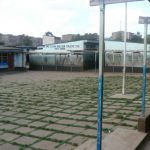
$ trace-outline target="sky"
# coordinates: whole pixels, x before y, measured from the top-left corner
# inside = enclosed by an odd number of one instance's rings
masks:
[[[0,16],[1,20],[0,27],[0,33],[18,35],[23,34],[36,37],[43,37],[44,33],[48,31],[52,32],[56,36],[60,37],[64,34],[76,34],[95,33],[99,33],[99,23],[100,25],[99,16],[99,6],[95,6],[91,7],[89,5],[89,0],[0,0]],[[125,18],[125,3],[119,4],[112,4],[106,5],[105,14],[105,37],[111,37],[112,33],[120,30],[124,30]],[[135,33],[140,32],[143,36],[144,32],[144,25],[138,24],[139,16],[150,16],[150,3],[146,0],[144,1],[140,1],[132,2],[128,3],[128,28],[127,26],[128,32],[132,32]]]

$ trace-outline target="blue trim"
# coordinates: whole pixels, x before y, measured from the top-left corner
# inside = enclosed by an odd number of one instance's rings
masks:
[[[8,63],[4,62],[1,62],[0,65],[0,69],[7,68],[8,68]]]
[[[147,69],[145,64],[143,67],[143,74],[142,87],[142,115],[146,114],[145,113],[145,100],[146,86],[146,77]]]
[[[7,65],[9,64],[6,62],[2,62],[1,61],[0,66]]]
[[[97,130],[97,150],[102,150],[102,116],[103,102],[103,75],[99,77],[98,82],[98,103],[97,118],[98,125]]]

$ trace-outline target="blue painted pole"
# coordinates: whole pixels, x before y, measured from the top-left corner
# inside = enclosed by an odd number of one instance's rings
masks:
[[[97,114],[98,118],[98,122],[97,137],[97,150],[102,150],[102,110],[103,106],[102,108],[103,104],[103,78],[104,80],[103,76],[103,74],[100,78],[99,76],[98,83],[98,116]]]
[[[144,65],[143,68],[143,74],[142,87],[142,114],[144,117],[145,113],[145,101],[146,87],[146,68],[147,70],[146,65]]]
[[[143,73],[142,88],[142,114],[144,117],[145,113],[145,101],[146,87],[146,75],[147,71],[145,70],[147,70],[146,66],[147,54],[147,25],[148,27],[147,20],[144,25],[144,48],[143,63]]]
[[[100,25],[99,42],[99,70],[98,87],[98,102],[97,119],[98,124],[97,129],[97,150],[102,150],[102,120],[103,104],[103,82],[104,78],[103,76],[104,60],[104,35],[105,19],[105,7],[104,0],[100,0]]]

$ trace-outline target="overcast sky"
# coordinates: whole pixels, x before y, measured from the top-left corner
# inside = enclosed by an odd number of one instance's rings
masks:
[[[99,33],[99,6],[89,7],[89,0],[0,0],[0,16],[1,20],[0,27],[0,33],[7,34],[12,34],[16,35],[23,34],[29,35],[37,37],[42,37],[45,32],[50,31],[55,35],[61,37],[61,35],[71,33],[75,34],[94,33]],[[144,31],[144,26],[139,24],[138,25],[138,20],[139,16],[150,16],[150,4],[147,0],[145,1],[132,2],[128,3],[128,31],[133,33],[140,32],[142,35]],[[121,4],[116,4],[106,5],[106,18],[105,33],[106,37],[111,36],[111,33],[115,31],[124,30],[124,21],[125,3]]]

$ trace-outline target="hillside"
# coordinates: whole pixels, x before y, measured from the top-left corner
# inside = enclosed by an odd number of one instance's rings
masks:
[[[1,34],[0,32],[0,43],[1,45],[10,46],[34,46],[34,47],[42,45],[42,38],[37,37],[33,37],[29,36],[22,34],[24,35],[17,35],[17,36],[10,34]]]

